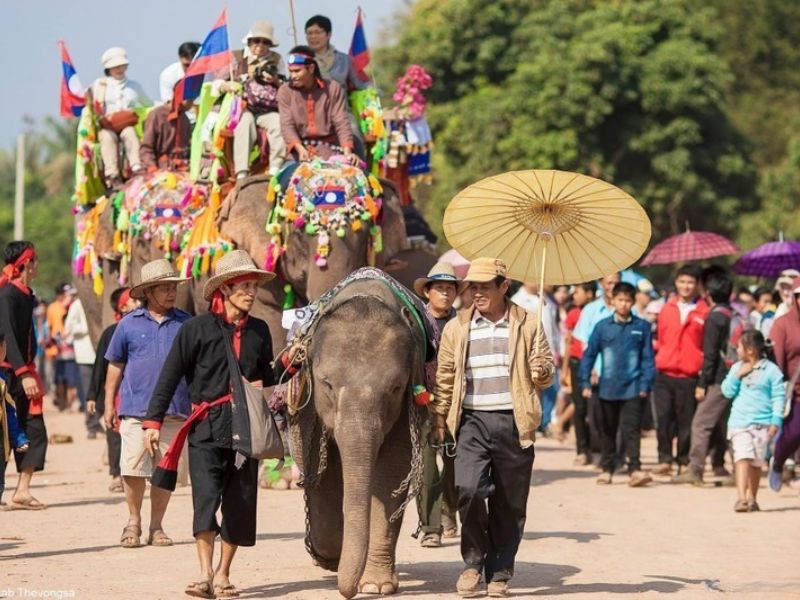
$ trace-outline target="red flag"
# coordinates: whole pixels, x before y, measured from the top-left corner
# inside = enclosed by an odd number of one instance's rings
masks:
[[[60,48],[62,68],[62,76],[60,94],[60,114],[64,117],[80,116],[82,110],[85,105],[84,89],[79,79],[63,41],[58,42]]]

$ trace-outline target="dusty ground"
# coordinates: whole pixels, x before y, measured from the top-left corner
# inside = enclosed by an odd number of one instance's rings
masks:
[[[573,468],[571,448],[546,439],[538,443],[533,486],[529,502],[527,531],[519,554],[513,588],[517,597],[601,598],[624,595],[634,598],[667,595],[677,598],[716,597],[719,593],[752,598],[800,598],[800,545],[800,500],[796,489],[786,488],[777,495],[762,487],[761,513],[734,514],[734,491],[729,488],[687,488],[657,483],[645,489],[629,489],[620,475],[611,487],[597,487],[592,469]],[[104,441],[86,441],[79,415],[47,414],[49,431],[73,434],[75,443],[51,446],[47,470],[35,478],[35,496],[50,506],[43,512],[0,512],[0,598],[181,598],[184,585],[196,576],[196,562],[191,529],[190,489],[177,490],[166,517],[166,529],[178,543],[170,548],[121,549],[116,544],[127,514],[122,496],[107,493],[108,477],[100,462]],[[300,491],[260,491],[258,545],[239,551],[232,579],[243,591],[242,598],[337,598],[334,576],[313,566],[303,547],[303,498]],[[457,540],[452,540],[442,549],[421,549],[410,536],[417,520],[408,513],[398,551],[402,595],[423,599],[450,595],[461,566]],[[654,439],[645,439],[644,458],[653,463]],[[9,466],[7,486],[13,488],[17,478]]]

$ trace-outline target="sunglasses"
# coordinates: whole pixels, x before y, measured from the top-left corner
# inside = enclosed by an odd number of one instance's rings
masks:
[[[272,43],[270,39],[265,38],[249,38],[248,40],[248,44],[251,45],[261,44],[262,45],[270,45],[271,47]]]

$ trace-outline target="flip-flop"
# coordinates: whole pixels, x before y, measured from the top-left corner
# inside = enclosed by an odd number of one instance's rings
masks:
[[[201,598],[212,599],[212,600],[216,598],[211,581],[196,581],[198,582],[193,582],[188,585],[185,590],[185,594],[189,596]]]
[[[173,540],[166,535],[162,528],[157,530],[151,530],[148,537],[147,542],[148,546],[166,547],[171,546],[174,544]]]
[[[230,583],[224,586],[220,585],[214,585],[214,593],[217,598],[237,598],[241,595],[239,591],[234,585],[230,584]]]
[[[7,510],[42,510],[46,508],[46,506],[35,498],[31,497],[21,501],[17,501],[12,499],[10,503],[7,508]]]
[[[126,525],[123,530],[120,540],[120,543],[123,548],[136,548],[141,546],[141,542],[140,537],[142,532],[140,527],[136,525]]]

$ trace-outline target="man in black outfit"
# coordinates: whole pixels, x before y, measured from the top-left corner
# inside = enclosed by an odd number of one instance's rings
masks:
[[[178,383],[185,377],[193,410],[192,414],[175,438],[153,477],[152,484],[174,489],[177,460],[187,437],[194,512],[193,527],[201,568],[201,579],[185,588],[188,595],[200,597],[234,597],[238,590],[229,582],[230,567],[238,546],[254,546],[256,538],[256,507],[258,484],[258,461],[247,457],[237,468],[237,453],[233,448],[233,433],[231,403],[231,379],[226,344],[231,344],[242,374],[250,383],[267,387],[276,383],[271,364],[273,358],[270,333],[266,323],[249,315],[260,283],[273,278],[275,274],[257,269],[247,252],[237,250],[227,254],[217,262],[214,274],[204,286],[204,298],[211,301],[210,311],[185,322],[176,337],[162,369],[143,424],[146,445],[152,450],[158,449],[159,430]],[[221,557],[216,570],[212,567],[215,539],[218,533],[222,539]],[[221,505],[222,523],[217,523],[216,514]]]
[[[93,367],[89,388],[87,392],[87,414],[105,414],[105,381],[109,363],[105,356],[117,326],[116,322],[103,331],[97,345],[95,363]],[[120,469],[121,447],[121,437],[118,429],[107,428],[106,435],[109,470],[112,480],[108,488],[110,492],[120,493],[124,492]],[[138,307],[138,302],[130,296],[130,288],[123,287],[117,289],[111,294],[110,301],[117,322],[125,315]]]
[[[24,430],[31,444],[27,452],[15,454],[19,478],[16,490],[11,500],[10,509],[38,510],[45,505],[31,495],[30,484],[34,472],[43,470],[48,442],[46,429],[43,417],[43,385],[36,368],[37,342],[33,324],[33,312],[36,305],[36,299],[30,286],[37,273],[37,257],[33,243],[26,241],[11,241],[4,250],[5,266],[0,277],[0,330],[5,336],[7,347],[6,363],[3,367],[7,376],[8,388],[15,401],[20,428]]]

